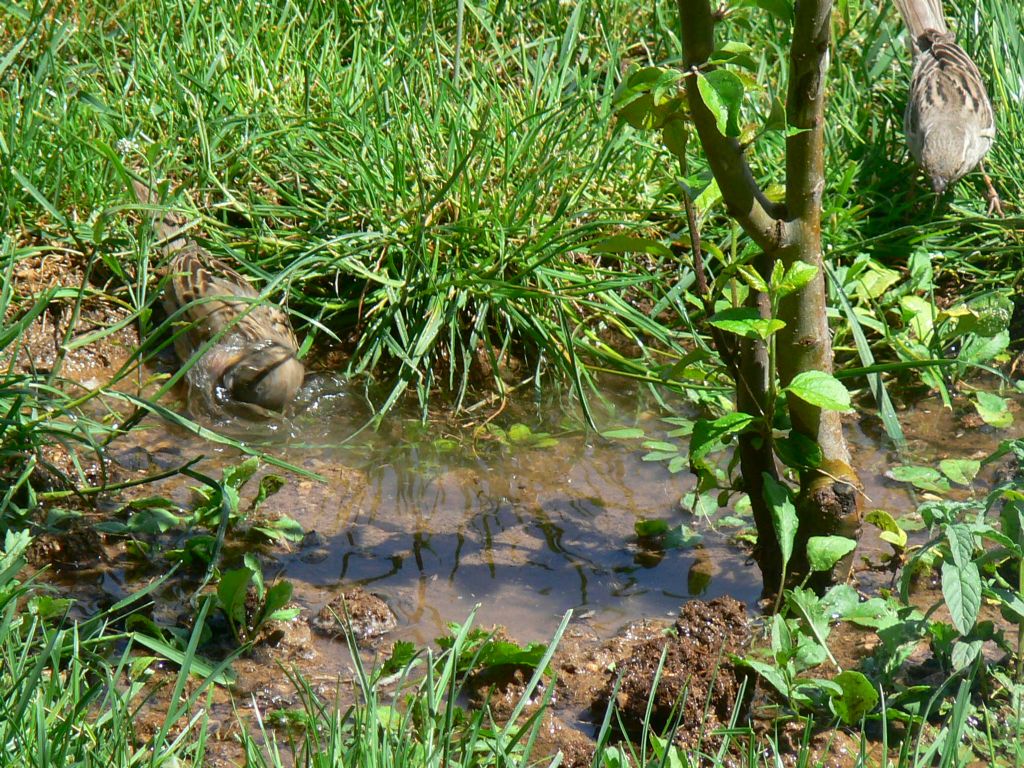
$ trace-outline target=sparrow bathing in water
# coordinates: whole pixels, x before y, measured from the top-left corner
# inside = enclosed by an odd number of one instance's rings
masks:
[[[940,0],[894,0],[908,30],[913,58],[913,68],[904,120],[904,128],[910,153],[928,177],[933,191],[939,195],[980,164],[995,139],[994,112],[979,70],[967,53],[957,44],[946,23]],[[983,170],[990,212],[1001,209],[998,195]]]
[[[186,327],[175,331],[174,345],[178,359],[185,364],[204,344],[208,348],[186,375],[193,391],[198,391],[209,410],[233,410],[260,416],[283,412],[294,399],[304,377],[304,366],[296,357],[298,344],[287,315],[278,308],[259,300],[259,294],[244,277],[213,257],[193,240],[176,235],[182,224],[171,216],[154,213],[152,223],[157,238],[165,242],[160,249],[170,259],[162,303],[168,315],[176,318]],[[141,204],[152,205],[157,202],[151,188],[133,180],[134,190]]]

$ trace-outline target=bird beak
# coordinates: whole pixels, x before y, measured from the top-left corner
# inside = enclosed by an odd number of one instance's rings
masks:
[[[931,186],[935,194],[941,196],[947,190],[948,181],[942,177],[932,177],[930,180]]]

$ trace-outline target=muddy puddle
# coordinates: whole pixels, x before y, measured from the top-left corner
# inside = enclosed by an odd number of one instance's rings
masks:
[[[519,444],[510,443],[498,430],[445,423],[423,426],[417,417],[392,417],[378,430],[363,429],[369,414],[356,393],[340,390],[279,429],[277,435],[250,434],[281,459],[320,476],[320,480],[291,475],[282,489],[260,507],[260,517],[290,516],[299,522],[308,535],[290,548],[267,547],[263,550],[265,575],[289,579],[295,587],[295,599],[313,615],[344,589],[360,586],[384,599],[398,617],[398,628],[390,637],[424,643],[447,633],[448,622],[463,622],[478,603],[477,623],[510,627],[520,642],[544,641],[569,609],[598,636],[607,638],[632,619],[673,616],[687,598],[731,595],[749,604],[757,599],[760,589],[757,571],[742,548],[730,540],[735,530],[703,530],[703,542],[696,548],[657,550],[636,540],[634,524],[642,518],[703,527],[703,519],[686,513],[680,503],[695,481],[686,471],[671,475],[663,462],[645,462],[641,440],[606,440],[582,428],[579,412],[569,401],[511,406],[490,423],[507,431],[514,424],[527,425],[531,436]],[[192,469],[215,477],[243,457],[236,450],[214,446],[183,431],[149,420],[149,428],[132,434],[113,447],[111,459],[134,472],[171,468],[199,455],[206,457]],[[640,390],[615,391],[597,412],[600,429],[639,426],[656,440],[673,427],[660,420],[664,414]],[[193,481],[177,477],[146,488],[145,495],[162,494],[188,509],[194,502]],[[103,573],[103,583],[125,592],[133,587],[129,571],[115,567]],[[255,478],[243,493],[243,507],[255,488]],[[535,448],[530,440],[550,443]]]
[[[568,609],[597,638],[613,637],[630,620],[675,616],[683,601],[730,595],[753,607],[760,594],[759,574],[730,528],[717,529],[681,504],[695,482],[687,470],[672,475],[664,462],[648,462],[641,440],[607,440],[582,428],[579,410],[570,398],[512,404],[489,423],[509,431],[514,423],[529,427],[528,437],[513,443],[497,429],[461,426],[452,420],[424,426],[417,417],[391,416],[378,431],[365,428],[371,414],[357,391],[334,385],[322,387],[308,410],[283,424],[263,426],[228,425],[229,431],[322,478],[318,480],[266,469],[287,476],[285,486],[260,507],[261,518],[286,515],[298,521],[307,535],[301,543],[260,549],[266,577],[292,581],[296,600],[312,617],[345,589],[359,586],[383,599],[399,619],[391,638],[425,643],[447,632],[448,622],[463,622],[478,603],[477,623],[507,626],[521,643],[548,639]],[[913,490],[884,476],[892,464],[985,456],[999,441],[1024,431],[1016,427],[998,432],[969,422],[934,402],[925,402],[901,414],[909,443],[902,455],[889,447],[875,418],[851,419],[847,431],[868,499],[866,509],[883,508],[898,516],[916,508]],[[152,418],[111,447],[110,458],[126,472],[156,472],[204,455],[192,469],[214,477],[244,457],[237,450],[216,445]],[[595,404],[599,429],[641,427],[651,439],[663,439],[672,427],[661,418],[669,414],[641,389],[618,385],[606,382],[604,403]],[[84,581],[76,574],[76,587],[119,599],[154,575],[116,555]],[[704,536],[697,547],[658,550],[636,538],[633,525],[644,518],[689,525]],[[190,510],[196,482],[179,476],[144,488],[144,495],[161,494]],[[888,549],[866,525],[861,549],[864,558],[877,562]],[[863,571],[857,574],[868,591],[890,577]],[[110,510],[139,491],[104,500]],[[255,479],[242,493],[242,507],[255,491]],[[322,652],[337,646],[329,640],[314,639]]]

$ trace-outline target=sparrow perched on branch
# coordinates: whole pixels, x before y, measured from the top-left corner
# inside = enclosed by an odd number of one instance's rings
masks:
[[[967,54],[956,42],[946,23],[940,0],[894,0],[908,30],[913,58],[913,69],[904,119],[904,128],[910,153],[926,174],[935,193],[940,194],[981,163],[996,137],[993,109],[978,68]],[[985,173],[990,210],[999,209],[999,198]]]
[[[261,415],[268,411],[282,412],[292,402],[304,378],[304,366],[296,357],[298,345],[287,315],[278,308],[261,301],[259,294],[244,277],[213,257],[193,240],[177,235],[182,223],[170,215],[154,213],[152,223],[157,238],[163,242],[162,251],[171,258],[162,302],[168,316],[176,318],[187,327],[175,331],[174,346],[179,360],[184,364],[205,344],[208,348],[186,376],[194,390],[198,390],[211,408],[241,406],[240,410]],[[140,202],[149,205],[157,203],[152,190],[133,179],[133,187]]]

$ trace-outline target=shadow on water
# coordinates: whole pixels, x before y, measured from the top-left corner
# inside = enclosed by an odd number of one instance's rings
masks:
[[[279,558],[283,574],[296,583],[298,595],[317,608],[344,587],[359,584],[387,598],[411,639],[426,641],[443,633],[448,622],[463,620],[475,604],[480,602],[479,621],[510,626],[519,640],[540,640],[549,636],[561,615],[570,608],[583,615],[597,632],[609,636],[630,619],[673,614],[687,597],[730,594],[751,602],[761,589],[756,571],[724,534],[708,531],[700,549],[648,551],[638,545],[633,529],[637,520],[659,518],[675,525],[685,520],[679,501],[694,485],[689,473],[670,474],[663,463],[644,462],[640,441],[611,441],[579,429],[563,403],[547,402],[544,408],[521,409],[500,421],[506,428],[517,420],[557,438],[548,448],[508,444],[488,432],[423,430],[418,422],[396,419],[356,448],[340,446],[356,425],[347,421],[345,409],[304,429],[304,445],[285,445],[281,455],[327,477],[327,483],[294,482],[268,502],[267,512],[286,511],[319,535],[313,545]],[[660,439],[670,427],[641,406],[637,390],[613,391],[602,415],[603,427],[639,426]],[[696,564],[703,574],[712,563],[717,570],[710,579],[687,579]]]
[[[446,633],[448,622],[461,622],[479,602],[478,622],[508,626],[521,642],[548,638],[563,613],[571,608],[600,635],[611,636],[629,620],[674,614],[685,599],[729,594],[751,603],[761,590],[758,572],[725,532],[706,530],[699,548],[652,550],[638,543],[633,526],[641,518],[700,525],[679,503],[694,485],[689,472],[669,473],[664,462],[645,462],[641,440],[608,440],[580,428],[576,406],[559,400],[512,405],[491,423],[507,428],[516,422],[552,434],[552,444],[543,448],[499,439],[492,429],[443,423],[425,427],[415,418],[390,417],[378,431],[364,430],[351,440],[370,415],[358,396],[341,386],[319,382],[309,408],[281,430],[254,429],[248,438],[271,441],[268,447],[281,458],[321,475],[324,482],[294,476],[260,508],[261,516],[289,515],[309,533],[303,543],[288,550],[267,547],[266,575],[286,578],[294,584],[296,599],[314,613],[342,590],[359,584],[384,598],[398,615],[402,637],[423,642]],[[214,477],[241,457],[167,426],[154,423],[150,429],[129,436],[112,456],[137,470],[171,466],[203,453],[199,470]],[[600,428],[641,426],[651,438],[663,439],[669,428],[654,405],[639,389],[610,385],[598,414]],[[144,493],[161,493],[190,510],[194,482],[178,477]],[[124,572],[106,577],[129,589]],[[243,491],[243,508],[256,487],[254,482]]]
[[[462,622],[479,602],[478,622],[505,625],[520,642],[547,639],[563,613],[570,608],[599,636],[610,637],[631,620],[675,614],[682,602],[697,596],[708,599],[727,593],[751,605],[760,595],[760,575],[741,548],[729,540],[730,530],[717,531],[686,512],[679,501],[694,487],[690,473],[670,474],[665,463],[644,461],[642,441],[606,440],[579,427],[573,405],[558,400],[514,405],[492,422],[506,427],[518,422],[556,438],[547,448],[512,443],[479,426],[458,428],[445,421],[425,428],[416,418],[390,417],[379,431],[364,430],[350,440],[370,416],[361,399],[345,387],[320,384],[309,408],[287,425],[290,437],[277,436],[271,446],[278,456],[323,476],[323,482],[293,476],[261,509],[261,515],[293,517],[310,534],[293,549],[266,548],[266,575],[291,580],[297,600],[313,614],[344,589],[360,585],[383,597],[400,618],[397,637],[425,642],[445,633],[448,622]],[[903,415],[911,444],[902,458],[884,447],[884,436],[870,416],[847,425],[855,461],[865,485],[865,509],[883,508],[897,515],[916,508],[911,489],[884,477],[894,463],[983,455],[1009,434],[967,427],[938,404],[923,403]],[[141,449],[156,467],[205,453],[201,471],[214,476],[240,456],[164,426],[129,437],[121,455],[136,456]],[[670,427],[640,390],[610,382],[599,418],[600,428],[639,426],[653,439],[663,439]],[[684,522],[700,530],[704,540],[697,548],[650,550],[637,541],[633,526],[641,519],[661,519],[674,526]],[[190,509],[190,483],[178,478],[157,491]],[[889,550],[867,526],[860,550],[870,558]],[[107,583],[124,581],[124,572],[105,576]]]

